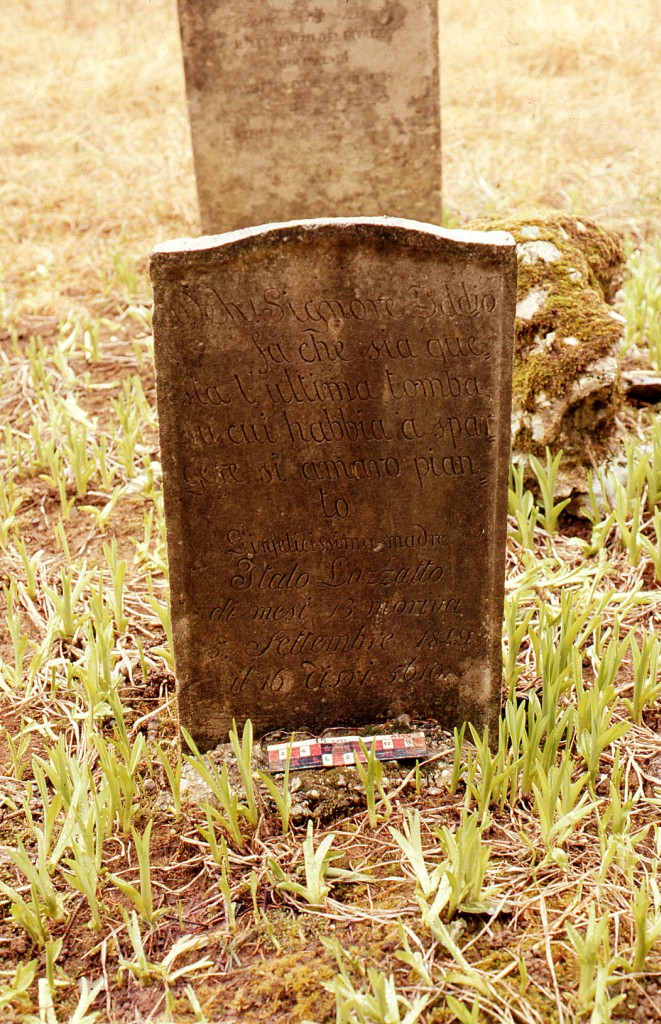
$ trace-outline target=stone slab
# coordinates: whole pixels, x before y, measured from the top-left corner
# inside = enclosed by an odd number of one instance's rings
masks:
[[[440,116],[437,0],[179,0],[179,14],[202,230],[206,233],[232,230],[264,222],[307,217],[389,215],[435,222],[441,219]]]
[[[450,232],[418,222],[358,217],[269,225],[214,237],[178,240],[156,247],[151,258],[158,405],[170,569],[175,661],[181,722],[205,749],[225,738],[232,721],[251,718],[257,734],[283,729],[365,725],[404,713],[415,719],[434,718],[449,728],[469,718],[477,727],[494,726],[500,705],[502,624],[516,266],[514,240],[505,233]]]

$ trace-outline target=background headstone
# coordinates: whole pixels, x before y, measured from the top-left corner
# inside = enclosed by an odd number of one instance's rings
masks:
[[[181,722],[204,748],[223,740],[233,719],[252,719],[257,735],[275,729],[370,723],[405,712],[417,719],[431,716],[450,727],[466,719],[493,727],[500,706],[501,645],[516,267],[514,240],[505,233],[450,232],[415,222],[360,218],[270,225],[211,238],[182,239],[156,247],[152,256],[157,390],[168,535],[175,655]]]
[[[392,215],[436,222],[440,219],[440,117],[437,0],[314,0],[179,0],[179,13],[202,229],[207,234],[271,221],[324,216]]]

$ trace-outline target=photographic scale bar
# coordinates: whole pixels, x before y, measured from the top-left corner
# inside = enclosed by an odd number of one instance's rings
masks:
[[[296,770],[311,768],[328,768],[353,765],[357,759],[364,763],[366,759],[360,747],[360,739],[369,753],[374,741],[376,741],[376,758],[382,760],[419,759],[427,756],[427,747],[424,732],[406,734],[387,734],[375,736],[348,736],[296,741],[291,746],[290,769]],[[271,772],[281,772],[285,770],[289,742],[267,746],[268,767]]]

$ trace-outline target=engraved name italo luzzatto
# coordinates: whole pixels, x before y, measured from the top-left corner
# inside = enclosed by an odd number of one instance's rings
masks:
[[[157,390],[165,495],[177,683],[181,722],[203,747],[223,739],[232,721],[251,718],[258,734],[273,729],[376,722],[405,711],[415,718],[434,717],[449,728],[468,719],[479,728],[494,724],[499,708],[512,349],[516,278],[515,247],[509,235],[450,232],[421,223],[384,218],[293,222],[158,246],[152,256]]]
[[[327,215],[390,214],[435,221],[440,219],[440,116],[437,0],[314,0],[179,0],[179,14],[202,231],[227,231],[268,220]]]

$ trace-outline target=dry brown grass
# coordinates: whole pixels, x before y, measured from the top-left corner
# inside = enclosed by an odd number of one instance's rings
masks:
[[[3,202],[4,264],[12,280],[27,284],[36,306],[70,304],[99,288],[99,268],[108,266],[109,252],[124,250],[144,257],[155,241],[195,230],[195,194],[174,3],[120,4],[99,0],[84,4],[62,2],[49,5],[47,17],[42,3],[24,4],[19,1],[4,5],[0,15],[0,30],[6,49],[2,87],[2,153],[0,173]],[[52,271],[44,282],[34,280],[35,267],[40,264]],[[49,279],[62,283],[49,292]],[[57,297],[61,289],[69,298]]]
[[[109,251],[123,249],[143,257],[157,240],[199,231],[178,30],[174,0],[133,3],[117,0],[52,0],[7,0],[0,11],[0,36],[3,42],[3,74],[0,83],[0,187],[5,275],[39,306],[69,304],[96,287],[99,267],[107,264]],[[483,0],[472,4],[441,0],[441,20],[444,199],[448,219],[459,222],[526,208],[552,207],[588,215],[638,234],[658,231],[660,214],[661,136],[658,111],[658,56],[661,51],[661,24],[654,0],[626,4],[618,0]],[[60,289],[35,276],[37,265],[49,266]]]
[[[634,233],[658,232],[661,197],[661,137],[658,104],[661,25],[653,2],[623,4],[615,0],[494,0],[472,4],[442,0],[442,73],[444,148],[444,195],[447,206],[461,220],[517,209],[549,207],[588,216]]]

